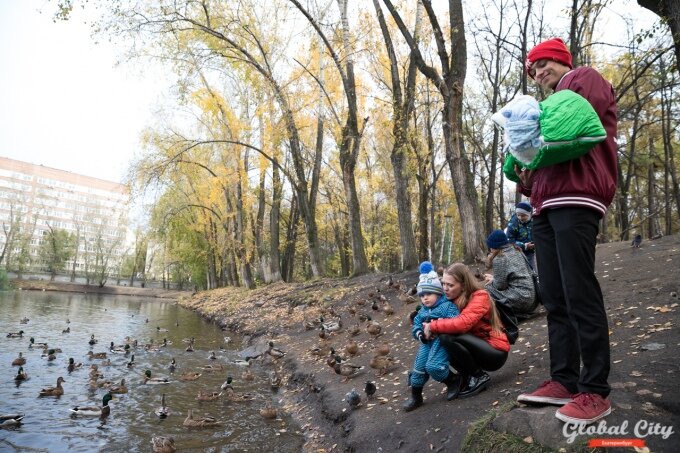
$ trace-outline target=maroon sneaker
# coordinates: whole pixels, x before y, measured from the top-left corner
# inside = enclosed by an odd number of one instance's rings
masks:
[[[556,381],[552,380],[544,381],[534,392],[521,394],[517,398],[518,402],[529,404],[539,404],[564,405],[571,402],[573,396],[563,385]]]
[[[611,404],[609,400],[598,394],[592,393],[579,393],[574,396],[573,400],[556,411],[556,417],[561,420],[567,423],[580,424],[587,424],[592,423],[610,414],[611,412]]]

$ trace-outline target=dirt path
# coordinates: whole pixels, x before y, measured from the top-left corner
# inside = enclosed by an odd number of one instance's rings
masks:
[[[406,376],[418,345],[411,337],[407,316],[416,306],[400,300],[398,289],[387,285],[388,276],[376,274],[353,279],[322,280],[304,284],[275,284],[252,291],[224,289],[200,293],[179,302],[228,328],[245,334],[249,345],[272,341],[287,354],[281,359],[267,358],[267,366],[277,369],[284,378],[279,401],[281,407],[298,421],[307,438],[307,451],[502,451],[540,451],[563,448],[567,451],[581,448],[592,437],[623,437],[614,435],[576,435],[574,443],[567,443],[561,424],[553,415],[555,409],[518,407],[513,403],[520,392],[533,388],[548,378],[549,362],[545,313],[523,323],[519,342],[513,346],[507,365],[493,375],[488,390],[473,398],[446,402],[441,384],[430,382],[425,387],[425,406],[406,414],[400,409],[407,396]],[[677,385],[679,365],[677,317],[680,274],[680,235],[643,242],[641,249],[633,249],[626,242],[600,245],[597,252],[597,273],[602,286],[610,321],[612,356],[611,376],[613,412],[607,419],[609,427],[628,422],[627,438],[634,438],[633,428],[640,423],[670,426],[680,432],[680,392]],[[364,366],[359,375],[345,382],[325,362],[326,350],[319,357],[313,349],[332,347],[353,364]],[[392,370],[382,376],[368,365],[377,347],[386,344],[395,363]],[[354,410],[349,407],[344,396],[353,388],[362,393],[366,380],[376,382],[377,394]],[[679,443],[677,432],[664,439],[657,433],[643,438],[651,451],[676,451]],[[342,329],[325,340],[320,339],[319,329],[306,325],[320,318],[342,320]],[[381,336],[375,337],[366,331],[366,323],[358,319],[368,314],[382,325]],[[374,311],[369,300],[371,294],[384,296],[395,313],[386,315],[380,303]],[[352,338],[358,345],[359,353],[353,358],[344,350],[350,339],[349,332],[357,324],[360,334]],[[394,275],[394,282],[412,286],[418,277],[416,272]]]

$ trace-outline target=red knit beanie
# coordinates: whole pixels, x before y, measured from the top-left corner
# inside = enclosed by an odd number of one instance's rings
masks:
[[[525,68],[527,72],[532,79],[535,78],[530,74],[530,69],[535,62],[542,59],[552,60],[572,68],[572,56],[564,42],[559,38],[553,38],[540,43],[533,48],[528,54],[525,64]]]

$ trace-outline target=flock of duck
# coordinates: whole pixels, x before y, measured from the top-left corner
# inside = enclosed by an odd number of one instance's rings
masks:
[[[171,344],[166,338],[157,344],[152,341],[141,346],[138,341],[127,337],[124,344],[118,345],[111,341],[107,351],[96,352],[92,350],[100,341],[92,334],[87,342],[90,347],[86,357],[90,361],[88,379],[89,388],[94,391],[100,389],[105,390],[101,406],[75,406],[69,409],[73,416],[107,417],[111,412],[110,402],[114,399],[114,395],[125,394],[135,390],[127,388],[125,377],[119,383],[104,379],[104,375],[98,368],[102,365],[111,365],[111,355],[118,354],[125,358],[125,367],[129,370],[135,368],[135,351],[156,352]],[[248,392],[237,392],[233,386],[234,378],[227,374],[226,379],[219,389],[199,390],[195,400],[201,402],[210,402],[225,399],[231,402],[246,402],[264,398],[259,394]],[[242,367],[243,371],[241,378],[245,381],[252,381],[256,378],[251,369],[252,361],[259,358],[266,360],[276,360],[284,356],[285,352],[277,348],[270,342],[268,347],[261,356],[248,359],[231,361],[230,365]],[[177,375],[179,381],[196,381],[205,373],[224,372],[225,366],[217,361],[218,356],[211,350],[207,359],[211,362],[200,367],[195,371],[188,371]],[[188,428],[210,428],[222,425],[222,421],[210,416],[195,416],[192,409],[189,409],[182,425]],[[34,337],[29,338],[28,350],[42,350],[42,357],[49,361],[55,361],[58,353],[62,353],[60,348],[50,346],[46,343],[36,342]],[[18,386],[29,378],[28,372],[23,368],[29,366],[23,352],[19,352],[11,365],[19,368],[14,378]],[[175,452],[174,438],[157,436],[152,439],[153,452]],[[58,376],[55,387],[45,387],[39,391],[37,397],[60,397],[65,391],[63,384],[68,382],[62,376]],[[6,428],[17,427],[25,420],[25,413],[0,414],[0,427]],[[153,376],[151,370],[146,369],[143,374],[141,385],[171,385],[174,381],[167,377]],[[166,393],[162,393],[160,405],[154,412],[161,419],[167,418],[172,412],[167,403]],[[260,410],[261,417],[274,420],[277,416],[277,409],[266,403]],[[278,371],[271,371],[269,377],[269,383],[274,393],[282,383]],[[69,357],[66,370],[69,374],[83,367],[83,363]],[[6,338],[23,339],[25,332],[21,330],[16,332],[9,332]],[[185,351],[194,352],[194,337],[182,340],[187,344]],[[174,356],[166,369],[174,374],[178,367]],[[29,322],[28,318],[22,318],[19,323],[25,324]],[[157,326],[158,334],[168,331]],[[68,326],[62,333],[71,333]]]
[[[349,362],[354,358],[360,356],[362,348],[355,338],[364,331],[369,334],[372,354],[367,366],[376,370],[377,377],[383,376],[395,369],[400,363],[390,355],[390,345],[379,340],[383,333],[382,325],[373,318],[381,314],[387,317],[394,314],[394,310],[387,298],[378,287],[376,290],[368,293],[368,297],[357,300],[347,308],[349,315],[357,321],[353,325],[345,329],[342,324],[341,316],[332,309],[322,309],[322,315],[318,318],[304,321],[304,328],[308,330],[317,329],[320,340],[319,344],[308,351],[311,355],[321,358],[325,358],[326,363],[334,373],[342,377],[343,383],[365,373],[365,367]],[[396,290],[398,299],[405,304],[417,303],[415,296],[415,287],[410,289],[394,281],[390,277],[387,282],[387,288]],[[353,388],[344,398],[352,409],[361,405],[362,396]],[[364,389],[367,399],[371,399],[377,390],[374,382],[367,380]],[[332,338],[341,338],[340,332],[346,333],[347,340],[344,345],[336,343]]]

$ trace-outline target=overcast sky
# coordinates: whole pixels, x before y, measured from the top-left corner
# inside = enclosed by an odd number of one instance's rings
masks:
[[[162,89],[155,75],[142,78],[131,67],[115,66],[117,54],[107,43],[95,44],[90,35],[89,26],[84,24],[78,7],[71,21],[53,23],[52,17],[56,2],[44,0],[0,0],[0,155],[7,157],[118,182],[122,181],[128,163],[139,149],[139,135],[143,128],[151,122],[151,114]]]

